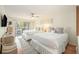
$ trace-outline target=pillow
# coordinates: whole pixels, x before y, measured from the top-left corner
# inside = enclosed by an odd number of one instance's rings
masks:
[[[53,30],[50,31],[53,33],[55,33],[55,31]]]
[[[55,33],[55,28],[54,27],[49,30],[54,33]]]
[[[61,28],[55,28],[55,33],[64,33],[63,29],[64,30],[65,29]]]

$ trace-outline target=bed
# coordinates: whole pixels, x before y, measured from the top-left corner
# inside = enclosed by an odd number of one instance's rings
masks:
[[[43,32],[45,33],[42,32],[40,33],[35,33],[32,35],[31,36],[32,42],[31,40],[31,45],[40,53],[46,54],[49,53],[55,54],[56,52],[56,54],[61,53],[65,51],[65,48],[68,42],[68,35],[65,33],[62,34],[49,32]],[[41,50],[43,51],[40,51]]]

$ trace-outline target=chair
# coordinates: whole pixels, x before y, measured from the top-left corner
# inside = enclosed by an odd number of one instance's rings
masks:
[[[14,40],[14,37],[9,35],[7,35],[3,37],[2,40],[2,53],[4,54],[8,54],[11,53],[9,54],[17,53],[17,48],[16,44]]]

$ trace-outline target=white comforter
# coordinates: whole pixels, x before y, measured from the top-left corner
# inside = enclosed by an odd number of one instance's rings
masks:
[[[60,53],[64,52],[66,46],[68,42],[68,35],[66,33],[62,34],[52,33],[35,33],[37,34],[33,34],[31,37],[32,39],[38,41],[39,42],[46,47],[49,47],[47,48],[54,50],[52,49],[58,50],[58,53]]]

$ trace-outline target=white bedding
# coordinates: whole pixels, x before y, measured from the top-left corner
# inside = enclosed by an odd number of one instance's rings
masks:
[[[55,50],[53,49],[57,50],[58,53],[60,53],[64,52],[66,46],[68,42],[68,35],[66,33],[62,34],[52,33],[36,33],[31,36],[32,39],[37,41],[46,47],[52,50]]]

